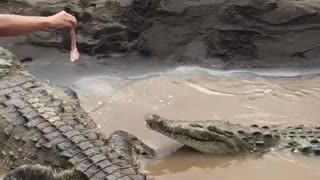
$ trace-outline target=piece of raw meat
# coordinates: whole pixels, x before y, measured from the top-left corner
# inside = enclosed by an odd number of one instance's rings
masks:
[[[77,49],[76,42],[76,37],[75,30],[73,29],[70,31],[71,35],[71,47],[70,58],[71,62],[74,62],[78,60],[80,56],[80,55]]]

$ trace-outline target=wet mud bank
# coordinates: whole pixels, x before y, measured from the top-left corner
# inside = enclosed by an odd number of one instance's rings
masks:
[[[258,0],[226,1],[181,1],[164,1],[158,13],[154,16],[159,17],[150,30],[146,31],[144,35],[152,52],[159,55],[174,55],[180,59],[191,59],[205,62],[211,58],[219,59],[230,65],[235,64],[241,64],[244,66],[269,66],[305,63],[307,58],[312,61],[317,59],[318,56],[317,51],[309,53],[306,58],[296,57],[290,57],[294,52],[303,50],[311,47],[319,43],[319,39],[315,38],[319,35],[319,9],[320,3],[310,1],[272,0],[262,1]]]
[[[103,55],[112,56],[116,53],[125,56],[133,52],[139,52],[141,56],[153,56],[183,64],[194,64],[217,68],[252,67],[299,66],[312,66],[319,65],[319,49],[303,54],[304,56],[292,56],[293,54],[313,47],[320,43],[320,17],[319,13],[320,3],[314,0],[227,0],[216,0],[212,1],[204,0],[197,1],[189,0],[137,0],[117,1],[105,0],[85,2],[80,0],[47,2],[27,0],[29,1],[1,1],[0,13],[8,13],[49,15],[62,10],[66,10],[76,16],[79,22],[77,30],[78,45],[81,52],[91,55]],[[28,41],[36,45],[58,47],[64,49],[69,47],[69,34],[62,31],[41,31],[28,36]]]

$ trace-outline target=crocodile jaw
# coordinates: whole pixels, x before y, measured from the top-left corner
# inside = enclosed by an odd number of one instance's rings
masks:
[[[245,152],[245,148],[240,150],[238,144],[239,140],[236,140],[235,137],[232,137],[227,134],[224,135],[220,133],[216,133],[205,128],[198,126],[198,128],[195,124],[185,123],[182,121],[166,120],[162,118],[157,115],[146,115],[145,119],[147,127],[164,135],[170,138],[204,153],[223,154]]]

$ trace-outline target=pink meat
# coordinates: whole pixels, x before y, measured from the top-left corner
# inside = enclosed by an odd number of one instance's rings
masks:
[[[78,60],[80,56],[80,55],[77,49],[76,42],[76,36],[75,31],[73,28],[70,33],[71,33],[71,47],[70,58],[71,62],[74,62]]]

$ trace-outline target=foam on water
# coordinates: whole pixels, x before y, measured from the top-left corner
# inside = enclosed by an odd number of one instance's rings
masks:
[[[127,77],[131,80],[143,79],[156,76],[163,76],[167,75],[172,76],[199,75],[222,76],[229,77],[246,76],[250,76],[273,77],[295,77],[309,75],[315,75],[320,74],[320,67],[297,68],[261,68],[243,69],[225,70],[213,69],[205,68],[197,66],[180,66],[173,69],[165,71],[160,71],[149,73],[147,73],[135,76]]]

